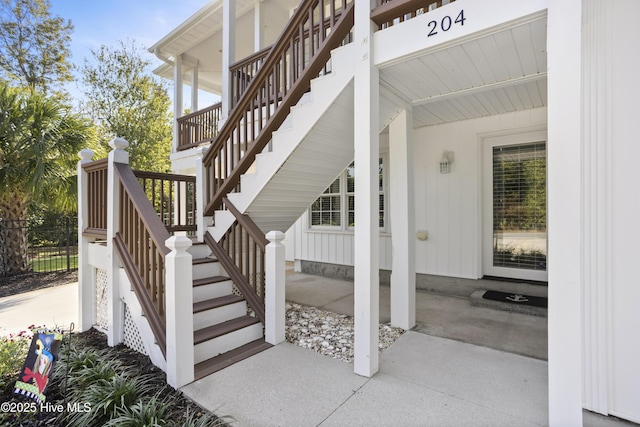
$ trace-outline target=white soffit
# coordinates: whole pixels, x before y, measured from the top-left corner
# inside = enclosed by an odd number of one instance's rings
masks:
[[[382,68],[380,72],[381,85],[414,108],[414,127],[425,126],[547,106],[546,16],[533,21],[518,24],[500,31],[456,44]]]

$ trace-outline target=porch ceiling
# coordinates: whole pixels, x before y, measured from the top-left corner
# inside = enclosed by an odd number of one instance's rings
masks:
[[[546,106],[547,94],[546,16],[535,20],[504,27],[495,32],[467,40],[459,44],[451,44],[410,59],[392,64],[380,70],[381,90],[382,99],[390,100],[397,96],[396,102],[410,103],[413,107],[414,128]]]
[[[165,57],[172,59],[182,54],[186,62],[185,72],[189,73],[189,65],[198,62],[199,88],[213,93],[220,94],[222,72],[222,0],[217,0],[209,3],[155,44],[148,50],[152,52],[156,50]],[[298,4],[299,0],[236,0],[236,58],[240,59],[254,53],[254,9],[257,3],[261,5],[263,41],[266,46],[273,43],[281,31],[289,16],[290,11]],[[165,63],[157,68],[154,73],[166,79],[173,80],[173,67]],[[187,78],[184,84],[190,84]]]

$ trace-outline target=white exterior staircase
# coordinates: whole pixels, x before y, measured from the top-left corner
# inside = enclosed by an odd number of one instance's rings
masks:
[[[279,129],[272,136],[271,150],[258,154],[250,173],[245,173],[241,178],[241,192],[228,194],[228,198],[239,211],[250,216],[264,233],[274,230],[285,232],[327,187],[353,161],[353,91],[354,47],[352,43],[332,51],[332,72],[312,80],[310,89],[292,109],[288,117]],[[236,219],[229,211],[219,210],[214,213],[214,225],[207,230],[218,241]]]
[[[234,294],[232,282],[218,262],[211,254],[209,247],[204,244],[195,244],[189,250],[193,258],[193,317],[195,378],[198,379],[225,367],[232,363],[234,359],[242,359],[270,347],[263,339],[263,326],[259,319],[247,315],[247,303],[242,297]]]

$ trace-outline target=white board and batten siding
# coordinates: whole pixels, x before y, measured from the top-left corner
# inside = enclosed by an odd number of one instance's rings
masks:
[[[420,241],[416,238],[416,273],[475,279],[482,276],[482,172],[482,142],[484,138],[542,130],[546,128],[547,110],[543,107],[528,110],[414,129],[414,171],[416,222],[415,229],[428,231],[427,241]],[[291,238],[295,259],[326,263],[352,266],[354,258],[354,236],[352,231],[311,229],[307,212],[294,224]],[[380,269],[390,270],[392,263],[392,246],[391,235],[386,231],[380,233]],[[456,153],[450,174],[440,174],[439,162],[445,149]],[[393,212],[387,206],[387,218],[393,222]],[[387,135],[381,135],[381,143],[386,139]],[[392,172],[388,180],[393,181]]]
[[[308,224],[308,214],[306,213],[293,225],[295,240],[295,259],[332,264],[354,266],[354,235],[353,231],[322,231],[309,229]],[[391,235],[388,233],[381,233],[379,249],[380,253],[380,269],[391,270]]]

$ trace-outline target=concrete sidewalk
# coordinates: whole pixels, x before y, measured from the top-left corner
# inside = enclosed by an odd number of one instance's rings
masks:
[[[233,425],[250,426],[491,426],[531,426],[547,424],[547,363],[542,360],[409,330],[380,356],[380,371],[372,378],[364,378],[353,373],[352,365],[285,342],[183,388],[185,394],[204,407],[221,416],[228,415],[237,421]],[[0,298],[0,334],[16,333],[32,324],[67,327],[72,322],[77,322],[77,282],[8,297]],[[324,308],[349,309],[349,281],[314,289],[317,298],[325,298]],[[464,322],[455,321],[455,311],[445,316],[437,314],[428,321],[431,325],[418,326],[417,330],[430,327],[443,334],[462,329]],[[584,426],[632,426],[636,424],[585,412]],[[434,303],[427,311],[444,311],[456,309],[466,314],[467,308],[460,299],[443,306],[442,300],[424,294]],[[493,310],[482,308],[482,317],[471,317],[483,322],[490,320]],[[435,323],[448,320],[460,324],[451,330]],[[510,313],[494,312],[495,319]],[[300,280],[310,283],[314,281],[299,275]],[[330,293],[331,288],[347,294]],[[494,333],[502,333],[501,326],[495,328]],[[509,317],[496,323],[515,320]],[[472,326],[467,336],[473,336]]]
[[[380,371],[371,379],[353,374],[353,365],[286,343],[281,344],[183,388],[184,392],[195,401],[219,415],[231,416],[239,426],[525,426],[548,425],[547,361],[547,319],[470,305],[469,299],[418,290],[416,297],[417,327],[406,333],[380,356]],[[290,270],[287,274],[286,300],[348,315],[353,315],[353,282],[297,273]],[[635,424],[584,411],[584,426],[631,426]],[[389,287],[380,287],[380,322],[389,322]]]
[[[183,388],[186,395],[220,415],[229,414],[242,426],[472,426],[526,426],[545,425],[547,421],[547,362],[409,331],[380,356],[380,372],[371,379],[353,374],[353,365],[284,343]]]
[[[39,326],[68,328],[72,322],[78,324],[78,282],[64,285],[42,289],[6,297],[0,298],[0,335],[6,336],[11,333],[15,334],[26,329],[32,325]]]

